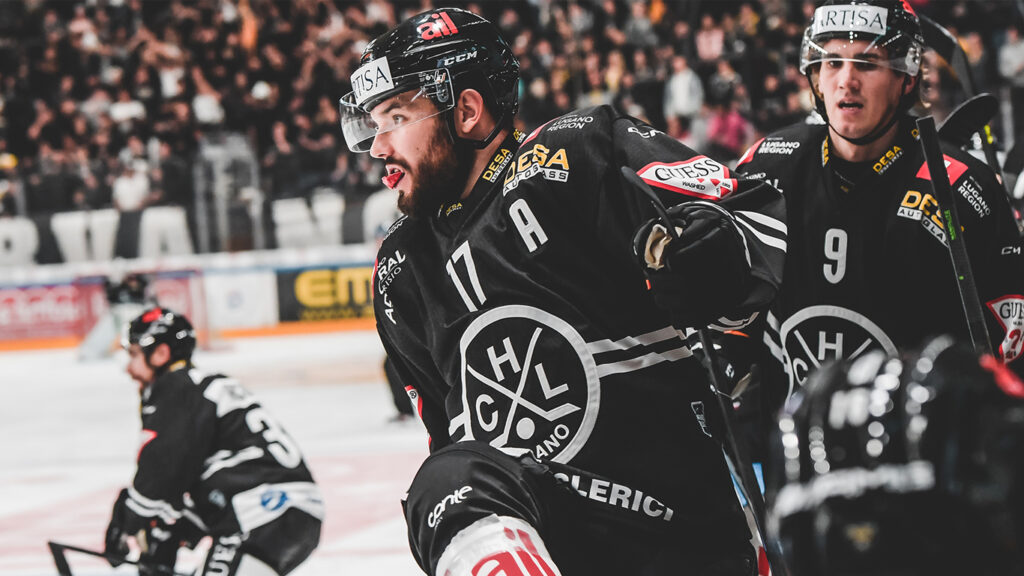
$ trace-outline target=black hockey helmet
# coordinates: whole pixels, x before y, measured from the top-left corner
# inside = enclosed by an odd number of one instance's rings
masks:
[[[931,340],[920,353],[892,359],[880,351],[867,354],[851,363],[829,365],[812,375],[804,389],[793,396],[780,415],[772,441],[772,461],[768,471],[769,537],[781,546],[792,576],[905,576],[1022,574],[1024,563],[1024,384],[990,356],[980,357],[946,337]]]
[[[404,92],[417,90],[413,97],[429,96],[437,106],[438,112],[425,117],[405,120],[406,124],[450,111],[462,90],[472,88],[481,92],[487,107],[498,122],[493,132],[482,141],[470,141],[478,147],[485,147],[503,127],[510,126],[518,105],[519,64],[505,40],[491,22],[471,12],[455,8],[439,8],[413,16],[368,44],[360,58],[360,66],[351,76],[352,91],[341,98],[339,104],[343,134],[351,151],[368,152],[376,134],[393,130],[396,125],[381,125],[370,118],[370,111],[382,101]],[[451,114],[447,114],[449,129],[452,129]]]
[[[192,325],[187,318],[168,309],[157,306],[148,309],[130,322],[122,341],[122,346],[127,349],[134,344],[139,345],[148,361],[155,347],[162,343],[167,344],[170,350],[170,359],[166,365],[155,368],[162,368],[179,360],[189,361],[196,346],[196,335]]]
[[[828,0],[815,10],[812,22],[805,31],[801,45],[799,71],[806,76],[811,86],[817,111],[828,121],[827,115],[818,86],[818,74],[823,62],[841,60],[859,62],[873,66],[883,66],[906,75],[906,83],[920,75],[924,40],[919,18],[907,0]],[[838,58],[823,45],[833,39],[842,39],[848,42],[863,40],[870,42],[864,52],[874,47],[884,49],[887,59]],[[917,102],[919,88],[915,88],[901,98],[898,113],[906,112]],[[856,143],[869,142],[875,138],[850,139]],[[878,135],[887,129],[890,124],[879,127]]]

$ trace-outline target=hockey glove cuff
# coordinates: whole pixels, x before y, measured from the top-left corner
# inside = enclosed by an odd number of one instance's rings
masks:
[[[140,576],[172,573],[180,543],[174,536],[172,527],[165,526],[161,522],[154,520],[148,528],[139,531],[135,535],[140,551]]]
[[[128,497],[127,489],[122,489],[114,504],[110,521],[106,530],[104,542],[104,552],[108,557],[108,562],[114,567],[121,565],[121,562],[111,557],[123,557],[127,556],[129,549],[125,537],[124,527],[126,512],[126,504]]]
[[[668,210],[668,216],[679,238],[673,238],[665,223],[659,218],[649,220],[638,229],[634,237],[634,251],[648,279],[651,292],[658,306],[672,313],[674,323],[686,326],[703,326],[729,311],[729,307],[735,305],[743,299],[750,276],[750,270],[743,238],[731,216],[724,209],[705,203],[692,202],[675,206]]]

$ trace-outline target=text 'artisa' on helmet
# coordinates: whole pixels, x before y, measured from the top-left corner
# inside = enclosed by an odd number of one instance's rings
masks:
[[[341,98],[339,105],[343,133],[350,150],[357,152],[368,152],[375,136],[399,127],[376,122],[369,116],[373,108],[383,101],[405,92],[416,91],[410,100],[423,96],[429,97],[437,107],[425,117],[404,120],[406,124],[451,111],[462,90],[470,88],[480,92],[489,111],[497,121],[495,131],[482,141],[472,143],[485,146],[502,128],[510,126],[518,105],[519,65],[509,46],[492,23],[476,14],[456,8],[439,8],[413,16],[368,44],[360,59],[360,66],[350,77],[352,91]]]
[[[873,65],[884,66],[911,76],[919,74],[924,41],[918,16],[906,0],[830,0],[815,10],[812,22],[805,31],[800,52],[800,72],[806,75],[811,73],[824,61],[833,59],[836,51],[827,49],[824,45],[827,41],[838,39],[850,42],[861,40],[869,42],[860,52],[866,54],[874,48],[882,50],[885,57],[863,61]]]
[[[787,402],[772,438],[772,454],[766,482],[770,509],[768,516],[769,538],[782,549],[791,575],[906,576],[1024,574],[1024,384],[992,356],[982,356],[944,336],[929,341],[920,352],[893,359],[880,351],[870,352],[853,361],[828,365],[812,374],[805,387]]]
[[[128,349],[132,344],[137,344],[148,358],[159,344],[166,344],[170,350],[170,362],[181,360],[190,360],[196,345],[196,335],[192,325],[186,317],[163,307],[155,307],[148,309],[130,322],[122,342],[123,348]]]

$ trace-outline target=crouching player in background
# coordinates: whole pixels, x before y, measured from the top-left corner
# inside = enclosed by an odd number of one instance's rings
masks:
[[[126,555],[130,538],[137,541],[143,573],[170,573],[181,545],[192,547],[204,536],[209,534],[214,540],[203,567],[202,575],[286,575],[303,562],[318,545],[324,511],[322,496],[293,439],[239,382],[221,375],[202,373],[190,363],[196,340],[192,326],[185,317],[163,308],[153,307],[130,322],[123,344],[129,354],[128,373],[140,386],[142,434],[135,479],[117,498],[105,540],[105,552],[112,555]]]
[[[1024,385],[1005,365],[988,355],[980,357],[945,336],[930,341],[920,352],[893,359],[876,350],[848,364],[833,364],[811,375],[806,385],[791,398],[780,416],[774,436],[768,482],[770,537],[781,545],[792,576],[924,576],[963,575],[986,576],[1024,574]]]

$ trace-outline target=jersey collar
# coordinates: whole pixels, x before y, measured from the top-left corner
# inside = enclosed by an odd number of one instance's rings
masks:
[[[464,199],[457,199],[449,203],[445,203],[440,206],[437,213],[437,219],[441,222],[455,222],[460,221],[471,205],[487,190],[500,180],[502,175],[514,159],[515,154],[525,137],[524,133],[517,129],[513,129],[504,140],[488,163],[486,168],[478,177],[469,195]]]
[[[877,159],[856,163],[846,162],[837,157],[833,157],[830,153],[831,142],[829,132],[826,130],[822,145],[822,166],[827,167],[836,176],[841,189],[845,192],[849,192],[855,187],[891,172],[897,165],[901,164],[910,152],[908,148],[915,145],[918,137],[918,133],[912,117],[906,116],[901,121],[893,142]]]

